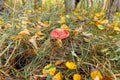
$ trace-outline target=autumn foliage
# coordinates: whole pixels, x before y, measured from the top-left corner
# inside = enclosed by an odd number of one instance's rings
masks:
[[[0,80],[119,80],[120,78],[120,39],[120,12],[114,12],[110,18],[106,9],[105,2],[106,0],[94,0],[93,2],[89,2],[92,0],[81,0],[76,7],[76,9],[72,10],[67,13],[65,11],[65,7],[64,0],[42,0],[43,2],[40,6],[39,0],[36,2],[38,0],[5,0],[3,8],[5,9],[0,12]]]

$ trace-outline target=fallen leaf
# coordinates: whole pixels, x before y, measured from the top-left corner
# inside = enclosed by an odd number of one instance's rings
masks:
[[[103,79],[104,80],[113,80],[108,76],[104,76]]]
[[[61,64],[65,61],[56,61],[55,64],[56,66]]]
[[[29,30],[28,29],[24,29],[24,30],[19,32],[18,35],[25,36],[26,35],[30,35]]]
[[[60,72],[58,72],[55,76],[54,75],[52,80],[62,80],[62,73]]]
[[[56,67],[52,64],[47,64],[49,65],[46,65],[42,71],[42,72],[45,76],[47,74],[54,75],[56,71]]]
[[[30,53],[30,55],[35,54],[35,50],[33,49],[28,49],[27,52],[28,56]]]
[[[100,30],[104,30],[106,28],[102,25],[97,25],[97,26]]]
[[[90,75],[93,80],[102,80],[103,78],[103,77],[100,72],[101,71],[99,71],[95,69],[96,70],[92,70],[90,74]]]
[[[88,32],[82,32],[83,35],[87,37],[93,36],[93,34]]]
[[[66,24],[62,24],[64,25],[61,25],[61,29],[68,30],[69,30],[69,28]]]
[[[90,42],[90,39],[83,37],[85,38],[83,38],[85,42]]]
[[[81,80],[81,78],[82,78],[80,74],[76,73],[78,74],[74,74],[73,76],[73,80]]]
[[[34,79],[46,78],[48,76],[46,75],[36,75],[32,76]]]
[[[66,67],[69,69],[75,69],[76,66],[74,62],[69,62],[69,61],[65,63]]]
[[[33,45],[35,48],[36,49],[38,49],[36,41],[36,36],[32,36],[29,40]]]
[[[116,31],[119,31],[120,33],[120,28],[118,27],[114,27],[115,32]]]
[[[120,47],[120,40],[115,43],[116,45],[116,46]]]
[[[60,16],[60,21],[59,19],[58,23],[62,24],[66,22],[66,17],[64,16]]]

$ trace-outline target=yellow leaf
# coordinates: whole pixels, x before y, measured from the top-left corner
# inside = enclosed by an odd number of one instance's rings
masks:
[[[48,68],[52,66],[51,62],[50,64],[46,65],[44,68],[44,69]]]
[[[74,10],[74,14],[77,15],[79,14],[79,11],[78,10]]]
[[[77,74],[74,74],[73,76],[73,80],[81,80],[81,75]]]
[[[108,22],[108,20],[101,20],[101,22],[99,23],[103,24],[107,24]]]
[[[65,24],[64,24],[60,27],[62,28],[60,29],[69,30],[69,27]]]
[[[37,29],[41,29],[42,27],[40,24],[36,24],[36,27]]]
[[[4,23],[1,19],[0,21],[0,25],[4,24]]]
[[[103,52],[103,53],[108,51],[109,49],[110,48],[105,48],[100,51]]]
[[[115,12],[115,16],[120,16],[120,12]]]
[[[84,20],[84,18],[80,16],[78,16],[78,20]]]
[[[100,24],[107,24],[108,22],[108,20],[97,20],[97,23]]]
[[[79,33],[83,32],[83,27],[78,27],[80,28],[75,28],[74,30],[70,30],[73,35],[78,36]]]
[[[88,32],[83,32],[82,34],[87,37],[93,36],[93,34]]]
[[[17,23],[16,28],[20,28],[20,27]]]
[[[120,31],[120,28],[118,27],[114,27],[115,32],[116,31]]]
[[[25,10],[25,13],[29,14],[33,11],[30,10]]]
[[[101,13],[96,13],[95,15],[96,17],[100,17],[104,16],[105,13],[103,12],[99,12]]]
[[[50,24],[46,21],[47,22],[42,23],[44,22],[39,22],[40,25],[46,27],[50,26],[48,25]]]
[[[10,26],[12,25],[8,23],[4,25],[6,29],[7,28],[12,27]]]
[[[14,3],[21,5],[23,4],[22,0],[16,0],[16,2]]]
[[[60,72],[58,72],[53,78],[52,80],[62,80],[62,73]]]
[[[97,21],[98,19],[98,17],[94,16],[94,21]]]
[[[60,16],[60,20],[57,22],[62,24],[66,22],[66,17],[64,16]]]
[[[44,35],[43,33],[39,31],[40,32],[36,32],[35,35],[35,36],[40,37]]]
[[[25,36],[26,35],[30,35],[29,30],[28,29],[24,29],[24,30],[18,33],[18,35]]]
[[[97,26],[100,30],[104,30],[105,27],[102,25],[97,25]]]
[[[90,23],[97,26],[98,24],[99,26],[99,22],[97,21],[93,22]]]
[[[29,41],[32,43],[36,50],[37,49],[38,49],[36,41],[36,36],[32,36],[34,37],[31,37]]]
[[[71,62],[66,62],[66,64],[65,64],[68,69],[75,69],[76,66],[75,63]]]
[[[23,20],[20,22],[24,25],[28,23],[29,22]]]
[[[62,61],[56,61],[55,64],[56,66],[62,64],[64,62]]]
[[[54,75],[56,71],[56,67],[53,66],[53,64],[50,64],[46,65],[42,71],[43,74],[47,74]]]
[[[114,27],[118,27],[118,25],[114,20],[112,23],[113,28]]]
[[[66,18],[70,18],[70,15],[66,15]]]
[[[36,40],[43,40],[45,37],[44,33],[43,35],[38,36],[40,35],[37,36],[36,35],[34,36],[38,39]]]
[[[92,70],[94,71],[91,71],[91,75],[90,73],[92,80],[96,80],[94,79],[99,78],[99,80],[102,80],[103,78],[103,77],[100,72],[101,71],[96,70]]]
[[[90,42],[90,39],[83,37],[85,38],[83,38],[85,42]]]
[[[22,24],[25,25],[29,23],[30,23],[30,21],[28,17],[23,17],[21,21]],[[28,13],[27,12],[27,14],[28,14]]]
[[[47,27],[50,25],[49,22],[50,21],[46,21],[44,22],[43,22],[46,26]]]
[[[16,40],[17,36],[13,35],[9,37],[11,38],[9,39]]]

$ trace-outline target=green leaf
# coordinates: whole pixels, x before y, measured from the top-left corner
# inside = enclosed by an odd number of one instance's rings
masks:
[[[45,80],[50,80],[54,77],[52,75],[48,74],[47,75],[47,79]]]

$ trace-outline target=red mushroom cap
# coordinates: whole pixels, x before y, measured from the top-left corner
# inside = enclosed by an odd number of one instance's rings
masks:
[[[50,36],[54,39],[63,39],[68,37],[69,36],[69,32],[66,30],[60,29],[62,28],[56,28],[58,29],[54,29],[50,34]]]

